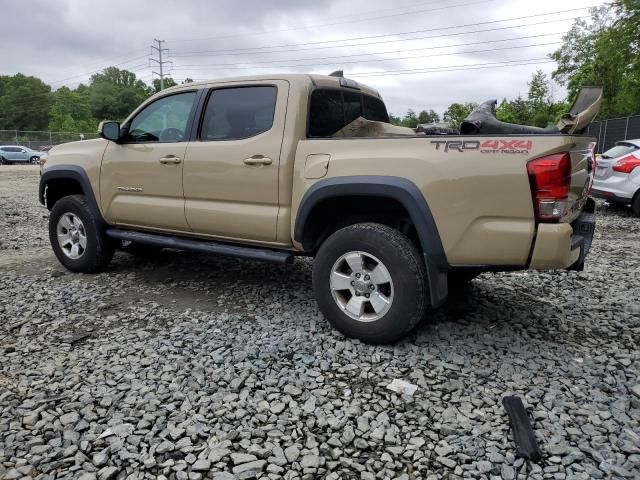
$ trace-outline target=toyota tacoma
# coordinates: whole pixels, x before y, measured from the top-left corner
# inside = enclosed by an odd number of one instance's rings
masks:
[[[166,89],[145,101],[123,122],[101,122],[100,138],[54,146],[42,171],[38,199],[50,210],[49,232],[52,248],[59,261],[70,271],[90,273],[106,268],[116,249],[126,244],[224,254],[242,258],[285,263],[298,255],[313,256],[313,289],[321,312],[341,333],[371,343],[388,343],[402,338],[424,317],[446,300],[450,286],[486,272],[583,268],[594,230],[594,202],[589,196],[594,170],[593,140],[581,135],[598,110],[602,91],[587,88],[557,126],[543,129],[500,123],[495,117],[495,102],[484,103],[465,121],[459,134],[430,136],[390,125],[386,107],[378,91],[342,76],[293,74],[249,77],[186,84]]]

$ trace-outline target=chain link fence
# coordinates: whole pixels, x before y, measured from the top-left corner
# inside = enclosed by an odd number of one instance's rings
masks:
[[[20,145],[35,150],[39,150],[46,147],[74,141],[90,139],[99,137],[97,133],[76,133],[64,132],[42,131],[3,130],[0,130],[0,145]]]
[[[629,117],[617,118],[593,122],[590,125],[587,131],[587,135],[597,138],[597,153],[602,153],[614,146],[616,142],[629,139],[636,139],[640,138],[640,116],[631,116]]]

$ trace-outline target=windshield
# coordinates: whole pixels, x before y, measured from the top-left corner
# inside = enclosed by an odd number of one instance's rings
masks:
[[[602,158],[609,159],[617,158],[622,156],[627,155],[637,150],[638,148],[636,145],[628,143],[620,143],[615,146],[602,154]]]

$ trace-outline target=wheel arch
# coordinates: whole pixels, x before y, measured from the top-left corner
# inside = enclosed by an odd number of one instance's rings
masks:
[[[82,194],[87,200],[88,205],[91,210],[93,215],[103,223],[104,221],[100,210],[88,176],[82,167],[75,165],[58,165],[47,168],[42,174],[39,185],[39,202],[50,210],[57,201],[67,195]]]
[[[320,180],[309,188],[300,202],[294,225],[294,240],[302,244],[305,251],[312,251],[317,247],[316,240],[309,232],[313,232],[314,210],[328,200],[353,197],[371,197],[390,200],[400,205],[407,213],[416,232],[424,258],[429,282],[430,298],[432,306],[439,306],[445,301],[448,293],[447,286],[447,271],[449,267],[436,224],[430,209],[423,194],[414,183],[405,178],[390,176],[348,176]]]

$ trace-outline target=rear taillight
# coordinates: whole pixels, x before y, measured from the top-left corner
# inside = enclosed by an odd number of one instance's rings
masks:
[[[636,167],[640,167],[640,159],[631,154],[620,159],[613,164],[612,168],[614,171],[628,174],[632,172]]]
[[[528,161],[527,168],[531,186],[536,218],[537,222],[557,222],[564,214],[567,206],[571,177],[571,159],[569,153],[559,153]]]

